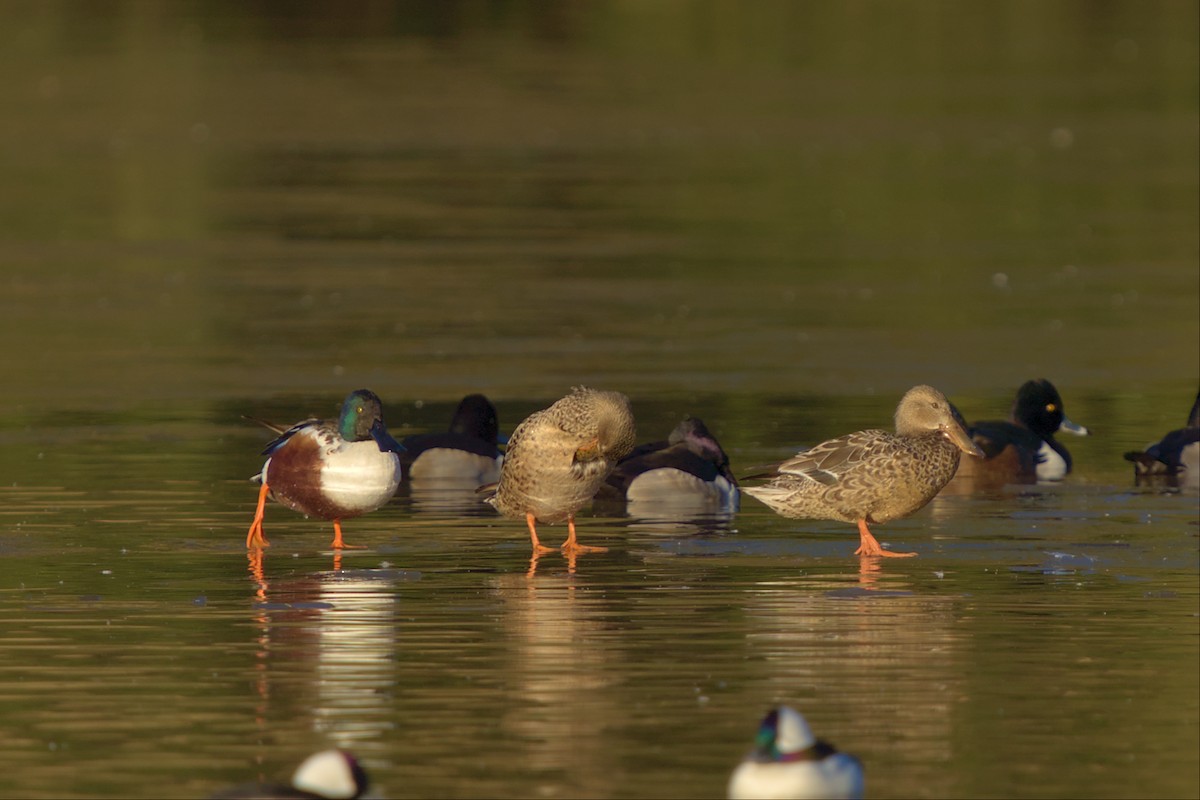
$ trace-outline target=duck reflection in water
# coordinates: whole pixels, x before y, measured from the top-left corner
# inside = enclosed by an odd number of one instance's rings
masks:
[[[614,645],[614,610],[607,595],[583,579],[559,573],[529,577],[512,573],[491,577],[492,594],[500,599],[506,658],[502,673],[505,677],[507,701],[499,720],[501,735],[508,741],[525,743],[522,764],[535,789],[529,796],[612,797],[623,767],[615,762],[609,738],[629,720],[617,699],[626,648]]]
[[[921,385],[908,390],[895,411],[895,434],[876,429],[854,432],[813,446],[780,465],[765,485],[743,489],[782,516],[793,518],[828,519],[857,524],[861,542],[855,554],[866,557],[896,557],[917,555],[883,550],[869,529],[868,523],[881,523],[910,515],[923,507],[954,477],[962,453],[979,457],[983,453],[969,438],[959,416],[945,396],[933,387]]]
[[[807,717],[839,721],[836,742],[857,754],[870,766],[872,746],[893,762],[911,758],[932,763],[952,760],[958,751],[960,711],[956,704],[969,691],[971,670],[970,636],[961,626],[961,595],[951,588],[947,594],[929,594],[924,576],[913,582],[905,571],[881,574],[877,588],[864,588],[860,576],[847,572],[758,581],[747,586],[735,602],[744,610],[742,657],[751,668],[743,678],[743,694],[776,702],[796,696],[798,687],[803,687]]]
[[[397,627],[396,622],[397,582],[419,579],[420,574],[389,568],[318,571],[294,576],[296,560],[288,558],[289,577],[269,578],[262,549],[248,552],[250,576],[255,587],[254,621],[258,628],[256,682],[259,697],[258,720],[268,730],[273,718],[308,719],[312,733],[342,748],[378,757],[379,744],[390,728],[391,694],[396,678]]]

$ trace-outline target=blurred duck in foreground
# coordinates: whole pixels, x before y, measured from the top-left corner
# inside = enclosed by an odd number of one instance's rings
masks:
[[[1089,429],[1074,423],[1066,417],[1062,399],[1058,391],[1047,379],[1026,381],[1017,392],[1008,421],[983,421],[974,423],[969,429],[972,439],[984,451],[984,460],[977,462],[963,463],[958,476],[965,479],[990,478],[1000,482],[1028,483],[1062,480],[1072,470],[1072,459],[1067,449],[1053,437],[1059,430],[1083,436],[1089,435]]]
[[[463,398],[455,411],[448,431],[408,436],[402,442],[405,451],[399,455],[407,479],[411,481],[439,481],[470,484],[471,489],[498,481],[503,457],[498,447],[499,435],[497,414],[494,406],[483,394],[472,394]]]
[[[962,453],[979,457],[982,453],[969,437],[955,409],[941,392],[925,384],[910,389],[902,398],[895,412],[895,434],[876,429],[854,432],[816,445],[780,465],[767,484],[742,490],[784,517],[834,520],[858,524],[861,544],[854,554],[862,556],[912,556],[917,554],[883,551],[867,525],[909,516],[927,504],[954,477]]]
[[[1148,445],[1144,451],[1132,451],[1125,453],[1124,458],[1134,463],[1135,477],[1144,478],[1163,476],[1186,479],[1191,482],[1200,482],[1200,392],[1189,414],[1186,427],[1168,432],[1159,442]]]
[[[628,503],[661,504],[674,505],[686,501],[722,509],[737,510],[739,499],[737,480],[730,470],[729,458],[701,419],[689,418],[679,422],[667,440],[640,445],[619,461],[598,494],[599,500],[625,499]]]
[[[572,392],[549,407],[531,415],[514,429],[507,446],[499,481],[488,501],[503,515],[527,521],[534,555],[554,550],[540,543],[536,528],[538,522],[552,524],[567,521],[568,537],[560,549],[569,556],[582,552],[606,550],[577,544],[574,514],[591,500],[617,462],[632,450],[635,439],[635,427],[629,399],[622,393],[575,387]],[[489,492],[493,487],[484,486],[479,491]]]
[[[393,496],[401,481],[401,469],[398,454],[403,448],[389,434],[383,420],[381,400],[372,392],[361,388],[348,395],[337,420],[309,419],[287,428],[260,420],[255,421],[280,434],[261,454],[269,456],[258,475],[251,478],[262,483],[255,515],[247,535],[247,548],[269,546],[263,531],[264,506],[268,495],[288,507],[305,515],[333,521],[335,534],[332,545],[335,549],[344,548],[340,521],[378,509]]]
[[[326,750],[308,757],[295,771],[290,784],[247,784],[233,787],[212,795],[212,800],[351,800],[364,796],[368,789],[368,778],[364,770],[350,754],[340,750]]]
[[[727,795],[731,800],[828,798],[854,800],[863,796],[864,778],[862,765],[855,756],[837,751],[830,743],[816,739],[803,715],[788,706],[779,706],[768,713],[762,721],[752,750],[734,771],[728,784]]]

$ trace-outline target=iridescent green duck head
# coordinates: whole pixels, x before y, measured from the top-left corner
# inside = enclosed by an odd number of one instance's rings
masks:
[[[383,452],[402,452],[404,448],[390,436],[383,419],[382,402],[376,394],[366,389],[359,389],[349,394],[343,404],[338,423],[339,434],[346,442],[359,442],[373,439]]]

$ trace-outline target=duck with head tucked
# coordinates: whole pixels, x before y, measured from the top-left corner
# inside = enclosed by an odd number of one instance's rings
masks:
[[[285,429],[272,423],[255,420],[280,434],[261,454],[269,456],[258,475],[251,478],[262,483],[255,515],[247,535],[247,547],[264,547],[269,544],[263,532],[264,505],[268,496],[302,514],[333,521],[335,534],[332,548],[344,548],[340,521],[376,510],[389,501],[401,482],[401,468],[398,456],[403,447],[391,437],[383,421],[381,400],[373,392],[362,388],[348,395],[337,420],[309,419]]]
[[[411,481],[440,481],[470,483],[472,489],[480,485],[497,481],[503,457],[498,447],[499,437],[498,420],[495,407],[487,397],[481,394],[469,394],[461,400],[454,414],[448,431],[413,435],[403,439],[404,452],[399,455],[407,479]]]
[[[784,517],[834,520],[858,524],[861,544],[854,554],[862,556],[912,556],[916,553],[896,553],[882,549],[867,525],[905,517],[925,506],[954,476],[962,454],[981,456],[979,448],[971,441],[954,407],[940,391],[922,384],[907,391],[895,411],[895,433],[874,429],[855,432],[817,444],[780,465],[767,484],[742,490]]]
[[[1189,481],[1196,481],[1200,475],[1200,392],[1190,411],[1185,427],[1168,432],[1160,441],[1147,446],[1144,451],[1132,451],[1124,453],[1124,458],[1134,464],[1136,478],[1140,479],[1161,476],[1177,479],[1182,477]]]
[[[728,784],[727,795],[731,800],[801,800],[827,798],[834,800],[858,800],[864,793],[864,776],[862,764],[855,756],[838,751],[832,744],[816,738],[804,717],[789,706],[780,706],[771,710],[761,722],[754,748],[734,771]]]
[[[577,541],[574,518],[576,512],[591,500],[617,462],[632,449],[635,439],[635,426],[629,399],[619,392],[596,390],[580,386],[547,408],[532,414],[513,431],[508,443],[498,483],[488,501],[504,516],[526,520],[535,555],[554,550],[540,543],[536,527],[538,522],[552,524],[567,521],[568,537],[560,549],[567,555],[606,549],[581,545]]]
[[[729,457],[701,419],[688,417],[677,425],[666,440],[639,445],[619,461],[601,489],[601,495],[608,499],[622,499],[630,503],[676,502],[681,498],[688,498],[736,511],[738,504],[738,483],[731,470]]]
[[[1044,379],[1028,380],[1017,390],[1008,421],[982,421],[974,423],[969,429],[971,437],[984,453],[983,461],[963,465],[958,477],[965,479],[984,477],[1019,483],[1062,480],[1072,470],[1072,459],[1068,449],[1053,436],[1060,431],[1082,436],[1090,435],[1087,428],[1076,424],[1066,417],[1061,396],[1052,383]]]

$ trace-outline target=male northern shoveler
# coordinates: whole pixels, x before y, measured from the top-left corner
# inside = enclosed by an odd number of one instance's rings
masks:
[[[857,523],[861,543],[855,554],[863,556],[912,556],[916,553],[896,553],[883,550],[868,528],[868,523],[881,523],[910,515],[926,505],[955,474],[962,452],[979,457],[982,453],[968,436],[956,411],[946,397],[933,387],[921,385],[908,390],[895,411],[895,435],[882,430],[863,430],[823,442],[782,463],[767,484],[742,490],[784,517],[826,519]]]
[[[236,786],[211,795],[212,800],[249,800],[253,798],[260,800],[354,800],[365,795],[369,787],[369,780],[365,771],[351,754],[341,750],[331,749],[310,756],[295,770],[290,784],[265,784],[259,783]]]
[[[1198,393],[1184,428],[1170,431],[1159,442],[1148,445],[1144,451],[1131,451],[1124,454],[1124,458],[1134,463],[1136,477],[1187,475],[1191,481],[1200,473],[1200,393]]]
[[[864,776],[862,764],[855,756],[838,751],[832,744],[816,738],[804,717],[789,706],[779,706],[768,713],[761,722],[754,748],[734,771],[728,784],[727,795],[731,800],[828,798],[854,800],[863,796]]]
[[[701,419],[688,417],[677,425],[667,440],[638,445],[618,463],[597,495],[609,499],[623,499],[631,503],[678,502],[681,498],[696,499],[721,508],[737,509],[739,497],[737,481],[730,468],[729,458]]]
[[[252,478],[262,483],[255,516],[247,535],[247,547],[268,546],[262,527],[265,501],[268,495],[295,511],[333,521],[335,533],[333,548],[344,548],[340,520],[368,513],[384,505],[394,494],[400,483],[402,469],[397,455],[403,448],[389,434],[383,420],[381,401],[373,392],[364,389],[353,392],[347,397],[337,420],[305,420],[282,432],[261,454],[269,456],[260,473]],[[279,432],[280,426],[262,423]]]
[[[632,449],[635,439],[635,427],[629,399],[622,393],[575,387],[572,392],[546,409],[534,413],[517,426],[509,439],[498,484],[488,501],[502,514],[511,518],[524,518],[528,526],[535,555],[554,549],[539,544],[535,523],[553,524],[566,520],[569,536],[560,549],[568,555],[589,551],[604,551],[602,547],[586,547],[577,543],[574,516],[594,495],[618,460]]]
[[[1089,435],[1089,429],[1074,423],[1066,417],[1062,399],[1058,391],[1047,379],[1029,380],[1018,389],[1008,421],[983,421],[974,423],[969,429],[971,437],[984,453],[984,460],[977,462],[964,462],[958,476],[965,479],[987,476],[1010,482],[1031,483],[1041,480],[1061,480],[1071,471],[1072,461],[1069,451],[1053,437],[1059,430],[1083,436]]]
[[[503,457],[498,447],[499,435],[497,414],[494,406],[483,394],[472,394],[463,398],[456,410],[449,431],[408,436],[402,441],[405,451],[399,456],[407,479],[413,481],[441,481],[468,484],[471,489],[498,481]]]

